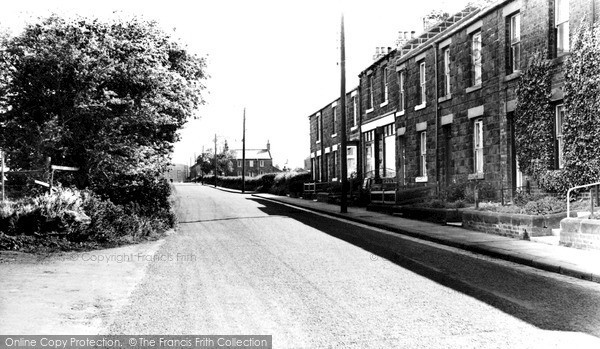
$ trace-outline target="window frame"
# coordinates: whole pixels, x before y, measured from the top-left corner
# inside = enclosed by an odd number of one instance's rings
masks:
[[[565,110],[564,103],[560,103],[555,106],[555,127],[556,149],[556,163],[557,169],[562,169],[564,166],[563,150],[564,148],[564,141],[563,136],[564,138],[562,127],[564,123]]]
[[[264,164],[264,160],[259,160],[259,167],[265,167]]]
[[[419,62],[419,87],[420,85],[419,92],[419,105],[425,105],[426,103],[426,64],[424,60],[423,60]]]
[[[404,87],[405,79],[405,70],[403,69],[398,72],[399,92],[399,111],[402,112],[405,110],[405,91]]]
[[[483,119],[479,118],[474,120],[473,129],[473,174],[484,174],[484,150]]]
[[[482,85],[482,33],[480,29],[471,34],[471,87]],[[478,38],[478,40],[475,39]]]
[[[442,48],[443,60],[443,65],[444,87],[444,95],[447,96],[451,95],[450,74],[450,50],[449,46]]]
[[[357,102],[357,98],[356,96],[352,96],[353,114],[353,127],[356,127],[357,125],[358,107]]]
[[[367,110],[371,111],[374,107],[373,92],[373,74],[367,74]]]
[[[316,122],[317,130],[317,138],[316,143],[319,143],[321,140],[321,114],[317,114]]]
[[[427,131],[421,131],[419,134],[419,177],[427,177]]]
[[[569,0],[554,0],[554,8],[555,12],[554,23],[556,47],[556,56],[560,56],[570,52],[570,40],[569,15],[570,17]],[[561,10],[566,10],[566,16]],[[566,45],[562,45],[566,43]]]
[[[333,105],[335,106],[332,106],[332,135],[336,135],[337,133],[337,105]]]
[[[381,69],[382,78],[381,76],[382,85],[382,104],[384,104],[388,102],[389,94],[389,77],[388,70],[386,65],[384,65]]]
[[[516,12],[508,16],[508,38],[507,42],[508,46],[508,74],[512,73],[522,70],[520,69],[521,61],[521,16],[520,12]]]

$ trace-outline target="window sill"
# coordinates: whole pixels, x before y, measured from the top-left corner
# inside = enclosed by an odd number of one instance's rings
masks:
[[[485,179],[485,176],[483,172],[478,173],[470,174],[468,176],[468,180],[481,180]]]
[[[476,85],[475,85],[466,89],[465,92],[466,93],[470,93],[474,91],[479,90],[482,88],[482,85],[480,84]]]
[[[373,112],[374,108],[369,108],[371,109],[368,109],[365,111],[367,114]]]
[[[505,76],[503,80],[505,82],[507,82],[521,77],[521,73],[522,74],[520,70],[517,70],[510,74]]]
[[[405,115],[405,110],[401,110],[401,111],[395,113],[395,117],[399,117]]]
[[[452,96],[451,94],[446,94],[448,95],[438,98],[438,103],[444,102],[449,100],[453,97]]]
[[[380,104],[380,107],[384,107],[384,106],[388,105],[388,100],[385,101]]]
[[[331,138],[333,138],[337,137],[337,133],[333,133],[335,134],[331,134]]]
[[[426,107],[426,103],[426,102],[419,105],[415,106],[414,110],[416,111],[424,109]]]
[[[358,128],[358,126],[352,126],[350,129],[350,131],[356,131]]]
[[[416,183],[421,183],[426,182],[428,181],[428,177],[427,176],[423,176],[421,177],[416,177],[415,180]]]

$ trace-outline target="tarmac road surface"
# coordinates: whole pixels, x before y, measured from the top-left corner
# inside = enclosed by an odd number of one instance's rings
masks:
[[[180,228],[159,246],[143,277],[132,292],[127,303],[108,326],[109,332],[116,334],[223,334],[273,335],[273,348],[373,348],[396,347],[419,348],[571,348],[600,347],[600,284],[579,280],[414,239],[274,203],[251,196],[231,193],[204,186],[187,184],[176,186],[179,208]]]

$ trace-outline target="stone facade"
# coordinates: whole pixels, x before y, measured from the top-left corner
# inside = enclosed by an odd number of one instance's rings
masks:
[[[513,114],[516,104],[516,90],[522,72],[526,67],[529,58],[536,52],[552,60],[554,73],[551,98],[557,107],[562,103],[563,63],[568,52],[561,52],[560,47],[565,45],[565,41],[559,42],[559,29],[568,28],[572,36],[583,18],[590,20],[599,20],[600,0],[513,0],[495,2],[480,6],[472,5],[428,28],[426,32],[379,56],[372,64],[359,74],[359,87],[351,92],[358,95],[359,123],[354,129],[347,129],[348,139],[356,141],[357,157],[357,175],[361,178],[372,177],[375,181],[392,180],[398,183],[398,188],[429,185],[442,187],[466,181],[495,188],[498,197],[501,191],[509,195],[512,190],[526,185],[528,178],[519,173],[515,150]],[[328,181],[332,179],[327,173],[331,165],[326,156],[339,141],[339,130],[333,133],[332,103],[311,115],[311,161],[315,180]],[[556,10],[561,1],[568,1],[561,19]],[[317,120],[321,121],[321,139],[317,140]]]

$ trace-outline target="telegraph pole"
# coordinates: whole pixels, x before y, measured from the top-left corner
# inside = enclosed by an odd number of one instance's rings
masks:
[[[345,101],[346,93],[345,68],[345,46],[344,23],[344,17],[342,13],[341,20],[341,60],[340,64],[341,68],[341,89],[340,94],[341,126],[341,150],[340,154],[341,158],[341,175],[342,179],[341,186],[341,202],[340,213],[347,213],[347,187],[348,183],[347,176],[347,167],[346,122],[346,105]]]
[[[246,142],[245,137],[246,130],[245,126],[246,120],[245,113],[246,109],[244,106],[243,117],[243,134],[242,141],[243,145],[242,154],[242,193],[245,193],[245,140]]]
[[[1,194],[2,198],[2,202],[4,202],[5,198],[5,178],[4,157],[4,151],[0,150],[1,174],[0,173],[1,178],[1,184],[2,190]]]
[[[214,165],[215,163],[214,177],[215,179],[214,186],[216,189],[217,183],[217,136],[215,132],[214,143]]]

